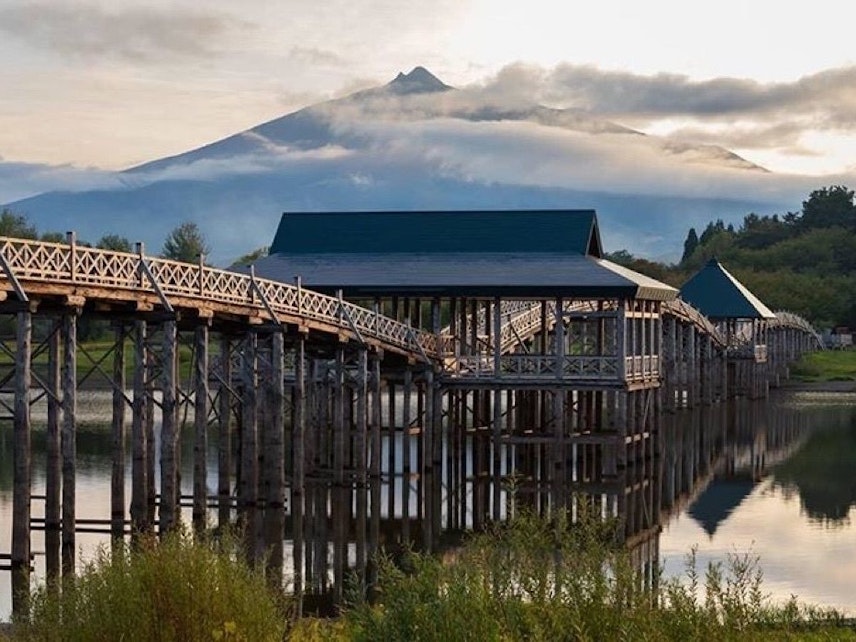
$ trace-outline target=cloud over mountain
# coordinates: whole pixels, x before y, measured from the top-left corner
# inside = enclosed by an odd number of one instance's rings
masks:
[[[300,110],[199,148],[107,176],[86,176],[97,181],[95,190],[46,194],[12,203],[44,229],[78,229],[82,238],[117,232],[158,249],[169,230],[184,220],[196,220],[209,237],[221,264],[269,241],[282,210],[420,209],[557,207],[598,209],[603,225],[608,249],[626,248],[644,255],[674,255],[687,228],[720,217],[739,221],[747,212],[770,213],[796,207],[815,182],[768,172],[726,149],[706,142],[697,145],[672,137],[651,136],[580,107],[559,109],[504,90],[502,78],[483,87],[451,88],[421,67],[386,84]],[[583,87],[583,95],[598,93]]]

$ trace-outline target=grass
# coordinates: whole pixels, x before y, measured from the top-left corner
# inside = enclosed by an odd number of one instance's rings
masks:
[[[206,542],[194,542],[188,534],[180,533],[160,543],[152,542],[136,551],[124,546],[111,552],[103,548],[72,583],[64,585],[61,594],[43,585],[33,593],[29,615],[15,620],[15,640],[70,641],[127,640],[187,641],[236,640],[259,642],[282,640],[286,624],[285,610],[275,595],[270,592],[262,574],[249,569],[237,556]]]
[[[108,389],[113,375],[113,362],[115,342],[111,339],[98,339],[79,342],[76,362],[77,380],[79,384],[85,381],[92,386]],[[190,381],[192,376],[192,364],[193,358],[192,349],[185,343],[179,343],[177,353],[178,364],[177,373],[180,381]],[[135,368],[134,357],[134,347],[129,337],[124,346],[125,379],[128,386],[132,382]],[[48,366],[48,350],[41,350],[33,359],[33,368],[44,375]],[[4,351],[0,355],[0,368],[15,368],[14,357]],[[15,341],[6,340],[6,345],[10,350],[15,351]],[[214,352],[208,356],[210,360],[218,354],[216,346]],[[33,342],[36,347],[41,347],[38,339]]]
[[[625,548],[616,542],[610,526],[589,519],[575,525],[562,518],[552,522],[528,514],[473,537],[449,564],[432,557],[411,552],[396,564],[389,558],[381,558],[377,602],[371,603],[356,597],[340,618],[333,621],[304,619],[292,629],[290,640],[480,641],[539,640],[856,640],[856,632],[843,626],[839,613],[802,606],[794,599],[783,605],[773,605],[762,591],[762,576],[756,557],[732,555],[724,564],[709,567],[701,578],[692,552],[687,559],[687,576],[680,580],[660,580],[659,593],[644,585]]]
[[[804,355],[800,360],[791,366],[791,373],[794,379],[801,381],[812,382],[839,381],[856,381],[856,349],[848,349],[846,350],[830,350],[808,353]]]
[[[688,555],[686,578],[668,580],[659,577],[659,591],[644,583],[616,535],[618,525],[585,516],[573,525],[564,515],[550,521],[527,513],[471,537],[460,550],[445,559],[409,551],[396,558],[384,554],[378,558],[379,574],[372,602],[353,592],[338,618],[328,619],[306,617],[294,622],[268,588],[263,577],[220,548],[179,535],[134,552],[122,548],[116,553],[102,552],[60,596],[42,587],[33,595],[30,615],[16,622],[15,640],[289,640],[295,642],[328,640],[441,642],[528,640],[856,640],[856,634],[836,612],[802,606],[793,598],[785,604],[772,604],[762,591],[763,580],[756,556],[736,555],[699,573],[693,551]]]

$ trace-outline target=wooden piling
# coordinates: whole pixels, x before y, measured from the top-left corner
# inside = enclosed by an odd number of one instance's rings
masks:
[[[162,538],[175,528],[179,520],[178,505],[178,498],[180,491],[178,487],[178,463],[177,450],[179,442],[179,432],[177,408],[177,326],[174,317],[164,321],[162,325],[162,352],[161,375],[162,379],[161,404],[162,414],[160,468],[159,534]]]
[[[147,362],[147,323],[139,319],[135,322],[134,343],[133,409],[131,431],[132,481],[131,511],[132,536],[147,531],[150,523],[148,517],[148,456],[147,433],[145,428],[148,409]]]
[[[238,481],[238,504],[239,520],[243,530],[245,554],[248,561],[253,565],[257,558],[258,512],[257,508],[258,496],[258,466],[257,419],[258,415],[257,402],[257,337],[255,331],[248,331],[244,337],[241,367],[241,440],[240,471]]]
[[[32,345],[32,316],[29,310],[17,312],[16,327],[16,351],[15,374],[13,470],[13,514],[11,560],[12,578],[12,609],[14,614],[26,615],[29,605],[31,541],[30,536],[31,501],[31,433],[30,398]]]
[[[126,445],[125,400],[126,377],[125,372],[125,341],[127,332],[124,325],[117,322],[114,328],[113,376],[112,409],[112,458],[111,481],[111,536],[114,542],[123,540],[125,527],[125,449]]]
[[[227,527],[231,522],[232,502],[232,403],[233,399],[232,386],[232,343],[228,335],[222,334],[220,338],[220,351],[219,360],[220,368],[218,422],[218,526],[221,530]]]
[[[295,606],[298,618],[302,612],[302,601],[304,586],[304,521],[306,494],[305,481],[306,393],[305,340],[301,335],[295,344],[295,381],[293,394],[294,424],[292,433],[294,442],[292,449],[293,456],[291,494],[290,503],[292,522],[293,552],[293,589],[295,597]]]
[[[62,397],[63,421],[61,438],[62,470],[62,573],[64,578],[74,575],[76,548],[75,537],[76,521],[76,416],[77,334],[77,315],[74,311],[63,314],[62,331],[63,357],[62,378],[63,393]]]
[[[194,531],[198,534],[202,534],[207,526],[208,499],[207,484],[208,417],[209,399],[208,370],[209,354],[208,355],[209,337],[208,327],[205,322],[195,328],[194,337],[194,426],[193,496],[192,521]]]
[[[265,457],[264,486],[265,490],[264,519],[265,543],[267,554],[267,573],[269,582],[274,588],[282,587],[285,528],[285,418],[284,413],[285,391],[285,356],[284,335],[280,328],[271,334],[271,368],[269,380],[266,384],[267,394],[267,414],[270,419],[265,431]]]
[[[50,388],[47,400],[45,507],[45,549],[47,582],[56,589],[56,581],[60,574],[61,556],[61,485],[62,481],[61,444],[61,421],[62,417],[61,396],[61,319],[53,321],[50,335],[48,339],[48,367],[47,382]]]

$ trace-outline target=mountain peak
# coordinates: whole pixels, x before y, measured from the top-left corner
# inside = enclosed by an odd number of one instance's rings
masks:
[[[450,90],[451,86],[445,84],[425,68],[421,66],[417,66],[407,74],[400,72],[394,80],[390,82],[387,86],[390,90],[398,94],[404,94],[427,93]]]

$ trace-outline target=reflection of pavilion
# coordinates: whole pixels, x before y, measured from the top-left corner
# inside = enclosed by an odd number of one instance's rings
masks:
[[[768,475],[774,466],[789,457],[805,443],[808,417],[796,409],[775,402],[765,404],[737,400],[728,405],[669,417],[666,426],[663,478],[663,509],[672,515],[686,508],[689,515],[712,537],[721,525],[751,493],[759,482]]]
[[[714,478],[709,484],[696,498],[690,507],[688,513],[695,521],[699,523],[708,535],[712,537],[721,523],[725,521],[737,507],[753,490],[756,482],[750,477],[741,476],[728,478]]]

